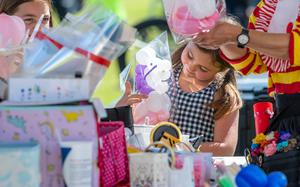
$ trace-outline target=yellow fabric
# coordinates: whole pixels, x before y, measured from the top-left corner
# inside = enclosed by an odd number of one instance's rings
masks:
[[[292,33],[294,41],[294,51],[293,49],[294,53],[292,54],[294,54],[293,59],[294,57],[294,65],[296,66],[300,66],[300,23],[298,19],[295,24],[296,28],[295,29]],[[297,31],[299,32],[296,32]]]

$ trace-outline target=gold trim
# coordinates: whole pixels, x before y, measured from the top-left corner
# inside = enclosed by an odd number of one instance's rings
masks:
[[[179,136],[178,138],[181,143],[182,139],[182,134],[180,130],[176,124],[169,122],[159,122],[161,123],[157,123],[154,128],[152,128],[150,135],[150,143],[153,143],[154,135],[157,129],[161,127],[162,126],[170,126],[176,130]]]

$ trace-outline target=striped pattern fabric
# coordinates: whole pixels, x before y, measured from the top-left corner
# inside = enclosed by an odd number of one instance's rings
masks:
[[[285,60],[276,58],[256,52],[250,49],[246,55],[240,59],[232,60],[228,59],[223,53],[222,56],[223,58],[234,66],[234,68],[241,72],[243,75],[247,75],[251,73],[258,74],[269,71],[268,90],[271,96],[275,93],[287,94],[300,93],[300,0],[262,0],[257,6],[250,17],[248,27],[250,29],[266,32],[275,32],[270,30],[270,25],[274,26],[278,25],[278,28],[285,26],[280,32],[290,33],[290,38],[289,50],[290,60]],[[295,18],[290,21],[282,19],[274,19],[274,18],[284,14],[295,15]],[[283,12],[281,7],[289,7],[288,12]],[[292,10],[298,12],[290,12]]]

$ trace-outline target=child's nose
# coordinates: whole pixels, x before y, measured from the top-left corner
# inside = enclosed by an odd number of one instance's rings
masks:
[[[190,71],[194,72],[196,70],[196,66],[192,64],[190,64],[189,67]]]

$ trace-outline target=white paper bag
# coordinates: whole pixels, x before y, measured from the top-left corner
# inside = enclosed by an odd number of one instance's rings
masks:
[[[167,187],[169,182],[168,177],[169,169],[168,158],[168,154],[166,153],[138,153],[136,154],[130,154],[129,156],[130,170],[130,179],[131,187]]]
[[[192,157],[185,157],[184,160],[183,167],[180,169],[169,169],[169,182],[168,186],[171,187],[191,187],[195,186],[194,181],[194,166],[193,164],[194,162]]]

